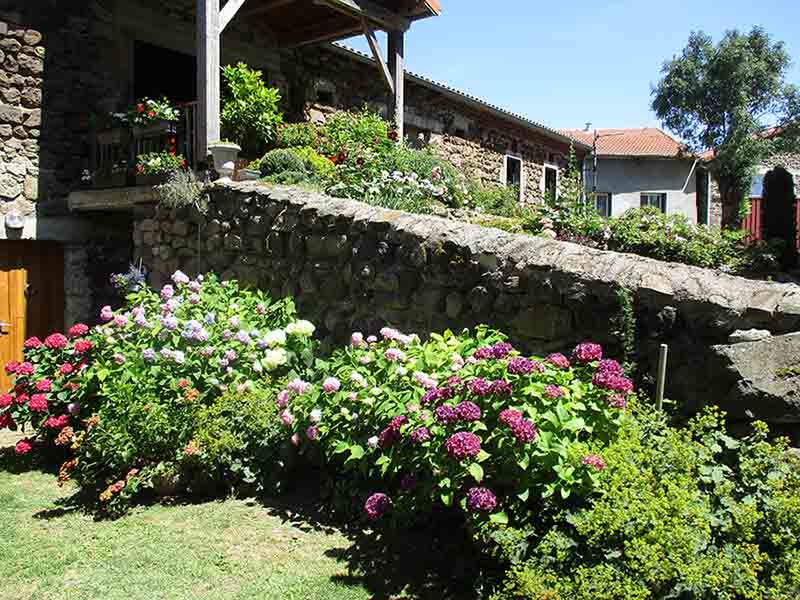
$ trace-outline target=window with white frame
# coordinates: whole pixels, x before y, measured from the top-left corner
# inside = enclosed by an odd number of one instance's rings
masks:
[[[556,198],[558,185],[558,167],[545,165],[543,177],[543,189],[545,196],[554,199]]]
[[[597,213],[601,216],[606,217],[610,217],[612,213],[612,197],[610,193],[604,192],[596,193],[594,202]]]
[[[641,207],[645,207],[650,206],[658,209],[663,213],[667,213],[667,197],[666,193],[641,193]]]
[[[521,159],[510,155],[505,155],[505,185],[508,187],[514,186],[521,187],[522,179],[522,163]]]

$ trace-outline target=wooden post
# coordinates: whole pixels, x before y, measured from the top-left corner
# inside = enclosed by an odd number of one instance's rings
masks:
[[[197,0],[197,86],[199,97],[199,107],[197,141],[197,160],[205,160],[208,153],[208,142],[220,140],[220,97],[219,0]]]
[[[390,107],[390,117],[394,120],[398,136],[398,141],[402,142],[404,138],[404,31],[390,31],[387,33],[388,39],[388,54],[389,70],[392,78],[393,86],[393,92],[391,96]]]
[[[658,411],[662,411],[664,394],[666,371],[668,351],[668,348],[667,344],[661,344],[659,354],[656,387],[656,395],[655,404]]]

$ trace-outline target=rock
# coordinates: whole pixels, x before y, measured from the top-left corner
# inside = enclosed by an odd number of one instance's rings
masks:
[[[756,341],[742,342],[731,345],[718,345],[711,348],[713,352],[705,379],[712,386],[710,398],[717,402],[733,419],[750,420],[757,418],[776,423],[800,423],[800,332],[777,336],[773,336]]]
[[[27,45],[31,46],[35,46],[41,42],[42,38],[42,34],[37,31],[33,30],[26,30],[23,36],[23,40]]]
[[[23,187],[19,178],[9,174],[0,175],[0,198],[9,199],[15,199],[22,193]]]
[[[0,90],[0,95],[3,101],[10,104],[17,104],[21,96],[20,90],[11,87],[7,87]]]
[[[31,201],[36,201],[39,197],[39,192],[38,177],[30,175],[26,175],[24,181],[23,188],[23,192],[26,198]]]
[[[16,107],[9,106],[0,104],[0,122],[4,123],[21,124],[23,119],[24,114],[22,110]]]
[[[771,337],[771,332],[767,330],[753,329],[747,330],[737,330],[730,334],[727,341],[731,344],[735,344],[747,342],[756,342]]]

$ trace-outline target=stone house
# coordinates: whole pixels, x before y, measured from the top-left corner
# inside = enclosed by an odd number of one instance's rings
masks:
[[[686,151],[682,144],[657,128],[635,128],[631,129],[602,129],[594,131],[572,130],[561,130],[564,134],[579,139],[589,145],[596,144],[597,163],[595,174],[590,156],[583,167],[588,191],[596,187],[596,203],[598,212],[604,216],[617,216],[631,208],[646,206],[654,206],[666,214],[682,214],[694,223],[709,223],[708,174],[703,164],[697,157]]]
[[[17,324],[0,330],[9,335],[0,336],[0,359],[17,350],[26,335],[40,335],[74,321],[91,319],[113,293],[108,284],[108,274],[124,269],[132,257],[132,205],[152,198],[151,188],[83,189],[85,176],[103,160],[98,121],[113,112],[124,111],[136,98],[165,96],[186,104],[180,148],[187,156],[204,157],[207,143],[219,138],[219,66],[242,61],[263,71],[269,83],[281,89],[287,114],[299,118],[320,119],[333,110],[357,108],[365,104],[391,117],[413,143],[429,145],[464,171],[487,182],[520,185],[521,200],[535,201],[556,188],[572,144],[582,158],[589,146],[566,135],[417,74],[404,71],[404,34],[417,19],[436,16],[442,11],[437,0],[228,0],[221,8],[216,0],[85,0],[77,3],[54,0],[0,0],[0,274],[21,274],[0,298],[0,322]],[[387,31],[387,59],[376,42],[372,58],[331,43],[361,33],[373,41],[378,30]],[[43,304],[57,307],[35,327],[32,315]],[[17,315],[9,313],[7,297],[16,296]]]

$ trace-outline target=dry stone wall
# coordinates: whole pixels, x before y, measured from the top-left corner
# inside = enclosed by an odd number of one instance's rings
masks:
[[[505,330],[520,347],[538,353],[562,350],[589,338],[616,349],[612,322],[619,312],[618,289],[630,289],[635,299],[639,359],[646,370],[653,371],[660,342],[670,344],[668,392],[691,408],[706,402],[726,402],[715,383],[713,345],[727,345],[733,331],[758,328],[776,335],[800,330],[800,286],[753,281],[703,269],[588,248],[564,242],[520,235],[435,217],[403,213],[289,188],[267,188],[253,183],[214,185],[209,214],[143,207],[134,224],[135,255],[151,269],[153,284],[160,285],[177,268],[193,273],[212,271],[284,295],[295,296],[304,315],[316,322],[323,334],[343,341],[355,329],[373,333],[387,323],[416,333],[489,324]],[[739,406],[736,417],[747,418]]]

